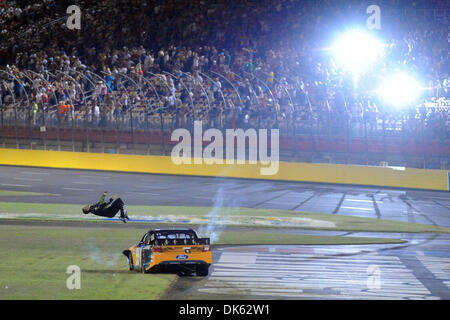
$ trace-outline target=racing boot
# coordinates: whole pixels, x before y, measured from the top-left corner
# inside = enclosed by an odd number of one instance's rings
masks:
[[[130,219],[127,214],[126,206],[124,204],[123,208],[124,212],[124,216],[127,220],[131,220]]]
[[[122,209],[121,210],[120,218],[125,224],[126,222],[126,220],[130,220],[127,214],[126,206],[124,205]]]

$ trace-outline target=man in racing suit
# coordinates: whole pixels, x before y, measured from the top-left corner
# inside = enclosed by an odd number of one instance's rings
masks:
[[[87,205],[81,209],[84,214],[91,213],[95,215],[100,216],[111,218],[115,216],[120,209],[120,219],[126,224],[126,219],[130,220],[127,214],[126,206],[125,205],[121,198],[119,198],[115,195],[111,196],[108,202],[104,202],[107,194],[107,191],[105,191],[101,197],[99,202],[95,204],[91,205]]]

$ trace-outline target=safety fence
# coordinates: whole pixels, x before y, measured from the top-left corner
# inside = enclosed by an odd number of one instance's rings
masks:
[[[148,73],[141,77],[118,73],[113,74],[95,73],[90,70],[81,71],[73,70],[37,73],[30,70],[13,72],[0,70],[0,78],[3,82],[0,110],[0,142],[3,147],[52,150],[95,151],[114,153],[141,153],[167,155],[170,151],[170,135],[176,128],[185,128],[193,132],[194,121],[202,121],[203,129],[214,128],[224,131],[233,128],[280,129],[280,149],[286,159],[315,162],[354,163],[373,165],[386,164],[422,168],[447,169],[450,152],[449,100],[441,99],[401,111],[391,112],[387,110],[372,108],[351,108],[337,109],[324,97],[312,97],[297,79],[287,76],[277,78],[261,72],[237,74],[222,74],[214,71],[206,72],[171,74],[167,72],[159,74]]]

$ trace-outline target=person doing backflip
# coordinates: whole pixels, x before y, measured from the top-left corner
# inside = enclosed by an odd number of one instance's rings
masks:
[[[130,220],[127,214],[126,206],[125,205],[121,198],[118,198],[117,195],[112,195],[107,203],[105,200],[108,191],[104,191],[98,203],[91,205],[87,205],[81,209],[84,214],[91,213],[95,215],[104,217],[113,218],[120,210],[120,219],[126,224],[126,220]]]

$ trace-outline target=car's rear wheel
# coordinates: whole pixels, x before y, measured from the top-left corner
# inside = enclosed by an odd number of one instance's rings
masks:
[[[145,264],[144,262],[142,252],[141,254],[141,260],[139,261],[141,261],[140,265],[141,263],[140,269],[141,273],[145,273],[146,272],[145,269]]]
[[[209,265],[204,264],[206,265],[201,264],[203,265],[197,265],[196,270],[196,274],[199,276],[207,276],[209,271]]]
[[[128,261],[129,267],[129,271],[133,271],[134,270],[134,266],[133,261],[132,254],[130,251],[128,254]]]

